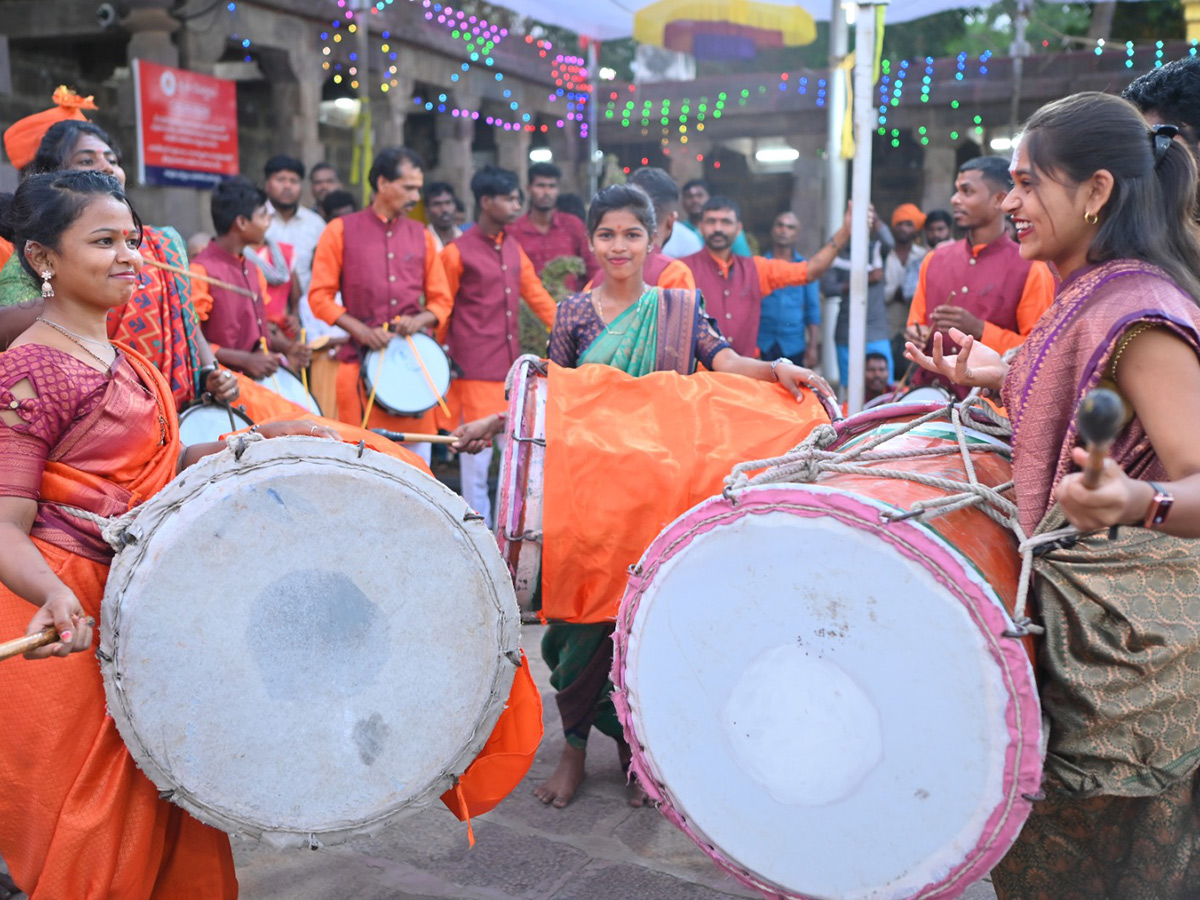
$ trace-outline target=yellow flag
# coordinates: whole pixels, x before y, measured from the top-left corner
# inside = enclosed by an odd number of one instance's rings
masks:
[[[853,74],[857,51],[850,53],[839,66],[833,77],[843,78],[845,82],[846,107],[843,122],[841,141],[841,156],[845,159],[851,159],[855,156],[854,119]],[[880,74],[885,12],[886,6],[881,5],[875,7],[874,13],[876,17],[876,35],[873,65],[873,84],[878,82]]]

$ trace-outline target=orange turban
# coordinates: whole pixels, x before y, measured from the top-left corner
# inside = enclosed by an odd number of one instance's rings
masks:
[[[12,125],[3,134],[4,147],[10,162],[19,170],[33,161],[42,140],[49,128],[58,122],[71,119],[86,120],[80,109],[97,109],[91,96],[81,97],[65,86],[59,86],[52,97],[56,105],[45,111],[25,117]]]
[[[892,228],[902,221],[911,221],[918,230],[922,229],[925,223],[926,217],[916,205],[909,203],[905,203],[896,208],[892,216],[891,222]]]

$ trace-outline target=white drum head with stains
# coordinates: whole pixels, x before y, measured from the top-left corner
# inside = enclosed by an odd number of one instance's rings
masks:
[[[501,712],[519,661],[519,616],[513,591],[491,534],[463,500],[426,474],[392,457],[325,439],[287,438],[246,443],[240,461],[230,450],[200,461],[142,507],[113,566],[102,606],[100,651],[110,712],[136,761],[156,785],[196,817],[221,829],[286,844],[328,844],[368,830],[436,800],[480,752]]]

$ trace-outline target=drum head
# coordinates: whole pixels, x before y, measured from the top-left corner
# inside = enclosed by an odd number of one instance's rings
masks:
[[[369,351],[362,362],[362,376],[368,395],[374,390],[376,403],[395,415],[418,416],[437,405],[437,397],[428,385],[431,378],[443,398],[450,387],[450,363],[439,344],[427,334],[412,334],[413,345],[402,338],[392,339],[385,349]],[[421,362],[430,375],[428,380],[421,368]],[[414,345],[420,357],[420,362],[413,352]]]
[[[956,896],[1000,860],[1020,830],[1040,781],[1040,716],[1031,664],[1020,642],[1002,636],[1012,620],[968,559],[927,527],[914,521],[880,525],[881,503],[820,486],[763,487],[739,492],[736,505],[720,497],[700,505],[668,527],[647,551],[624,599],[617,640],[617,701],[639,772],[674,820],[723,867],[770,896],[856,900]]]
[[[200,820],[232,833],[260,836],[279,844],[330,844],[417,810],[443,793],[483,748],[509,694],[519,656],[519,612],[491,534],[462,499],[425,474],[391,457],[343,444],[304,437],[249,442],[239,461],[230,451],[204,458],[142,507],[127,537],[135,541],[115,557],[102,608],[101,655],[109,710],[137,763],[158,787]]]
[[[508,426],[510,439],[506,441],[500,465],[498,487],[498,526],[496,535],[500,551],[512,574],[516,596],[523,609],[529,609],[539,585],[541,562],[546,421],[547,381],[542,360],[532,356],[523,356],[515,362],[511,381]]]
[[[305,390],[302,380],[286,368],[279,368],[274,374],[258,381],[259,384],[273,391],[315,415],[323,415],[316,400]]]
[[[248,428],[254,423],[239,410],[211,403],[198,403],[187,408],[180,413],[179,420],[180,441],[185,446],[218,441],[222,435]]]

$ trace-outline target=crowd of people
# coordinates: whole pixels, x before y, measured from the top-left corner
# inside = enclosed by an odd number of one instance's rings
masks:
[[[93,525],[71,517],[68,506],[108,515],[125,511],[222,443],[180,446],[177,414],[205,395],[243,408],[266,438],[296,433],[343,440],[366,429],[456,436],[464,498],[490,522],[489,464],[505,433],[505,376],[520,353],[520,301],[550,330],[546,356],[559,366],[607,365],[633,376],[707,369],[780,384],[792,393],[831,389],[815,369],[834,362],[844,387],[849,369],[848,304],[842,302],[834,332],[836,360],[821,361],[821,296],[848,295],[850,215],[810,259],[796,249],[812,217],[788,209],[775,216],[766,253],[753,254],[737,200],[650,166],[597,193],[584,214],[560,193],[561,171],[543,162],[520,174],[490,164],[472,174],[473,222],[451,184],[426,181],[422,157],[402,146],[382,149],[369,170],[370,202],[361,210],[330,164],[273,156],[261,184],[234,177],[211,192],[212,233],[184,242],[173,229],[143,224],[126,196],[120,148],[61,92],[53,109],[8,128],[4,148],[23,180],[0,210],[0,636],[56,629],[58,638],[19,666],[0,666],[0,695],[17,709],[51,708],[53,716],[16,718],[0,751],[0,853],[30,897],[237,896],[228,840],[163,799],[132,763],[105,711],[93,646],[110,552]],[[894,398],[911,387],[937,386],[949,396],[983,388],[1011,419],[1015,495],[1026,535],[1074,524],[1084,536],[1045,558],[1058,574],[1035,581],[1037,615],[1046,632],[1039,661],[1043,707],[1051,723],[1045,795],[994,878],[1001,898],[1179,898],[1200,896],[1200,733],[1194,672],[1200,663],[1195,567],[1200,517],[1200,239],[1197,235],[1200,59],[1159,67],[1118,96],[1082,93],[1045,106],[1027,124],[1011,161],[986,155],[960,165],[948,211],[901,203],[886,217],[868,215],[867,398]],[[605,679],[583,678],[611,653],[611,624],[548,626],[542,648],[559,695],[565,743],[558,769],[535,793],[546,804],[565,807],[581,784],[591,726],[615,738],[629,759]],[[380,410],[360,378],[363,354],[420,332],[435,337],[458,368],[444,403],[415,419]],[[1128,417],[1096,484],[1084,480],[1074,403],[1098,384],[1116,389]],[[282,369],[308,373],[325,415],[312,416],[262,384]],[[565,256],[581,262],[558,303],[541,281],[546,267]],[[408,447],[428,464],[429,443]],[[306,175],[315,206],[302,205]]]

